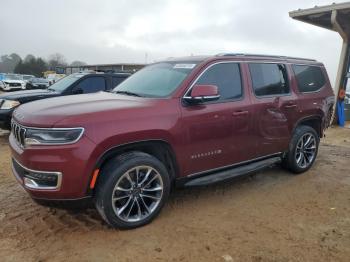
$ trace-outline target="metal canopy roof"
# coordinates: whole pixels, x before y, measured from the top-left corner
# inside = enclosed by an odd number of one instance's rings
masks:
[[[289,13],[290,17],[294,19],[321,27],[331,30],[339,32],[344,39],[349,40],[350,38],[350,2],[344,2],[346,3],[335,4],[319,7],[315,6],[314,8],[306,9],[300,9]]]

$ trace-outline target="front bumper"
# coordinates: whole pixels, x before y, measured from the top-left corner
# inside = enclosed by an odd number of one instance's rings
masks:
[[[25,88],[25,86],[23,85],[19,86],[3,86],[2,89],[4,91],[15,91],[24,90]]]
[[[93,153],[96,145],[83,135],[77,143],[69,145],[51,146],[34,146],[23,149],[17,142],[11,132],[9,140],[13,160],[12,169],[15,176],[18,181],[30,195],[32,198],[52,200],[71,200],[84,198],[88,196],[88,192],[89,184],[97,158]],[[47,176],[50,177],[52,184],[48,182]]]

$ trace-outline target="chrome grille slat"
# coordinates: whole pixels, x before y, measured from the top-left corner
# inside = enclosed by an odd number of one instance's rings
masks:
[[[18,144],[22,147],[24,146],[24,142],[26,130],[26,128],[24,127],[12,120],[11,125],[11,131],[14,137]]]

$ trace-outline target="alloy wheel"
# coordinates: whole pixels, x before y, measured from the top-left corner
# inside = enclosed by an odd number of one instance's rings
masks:
[[[308,167],[313,161],[315,157],[317,148],[317,141],[315,137],[312,133],[305,133],[298,141],[295,152],[295,159],[298,166],[303,169]]]
[[[163,193],[163,183],[162,178],[158,171],[152,167],[148,166],[136,166],[126,172],[120,177],[115,186],[112,195],[112,206],[115,213],[118,218],[126,222],[137,222],[145,219],[154,212],[154,211],[159,205],[161,201]]]

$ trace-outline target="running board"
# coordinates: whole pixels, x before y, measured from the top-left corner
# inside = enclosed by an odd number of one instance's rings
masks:
[[[281,157],[274,157],[243,165],[227,169],[206,175],[201,176],[193,179],[189,178],[189,180],[182,185],[187,186],[203,186],[224,181],[227,180],[244,175],[250,174],[269,167],[281,162]]]

